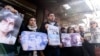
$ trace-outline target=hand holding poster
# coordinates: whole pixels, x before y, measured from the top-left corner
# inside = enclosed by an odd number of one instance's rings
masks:
[[[82,44],[81,37],[79,33],[72,33],[70,34],[64,33],[63,32],[61,36],[64,47],[68,47],[77,46],[82,46]]]
[[[13,45],[15,43],[19,29],[21,24],[22,20],[23,17],[17,12],[18,13],[12,13],[10,10],[6,9],[2,9],[0,12],[0,43]]]
[[[47,36],[45,33],[35,32],[23,31],[21,35],[21,39],[19,40],[21,40],[21,44],[22,46],[24,51],[37,50],[44,50],[46,46],[48,41]]]
[[[59,31],[59,27],[51,25],[48,25],[47,32],[48,30],[48,34],[49,44],[50,45],[56,46],[54,45],[60,45],[60,36]]]

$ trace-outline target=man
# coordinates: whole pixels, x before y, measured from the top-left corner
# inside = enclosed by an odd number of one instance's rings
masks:
[[[84,30],[83,26],[79,26],[79,30],[81,37],[84,37]]]
[[[99,42],[100,41],[99,38],[98,39],[99,35],[98,33],[100,33],[100,28],[99,30],[98,25],[96,21],[91,21],[90,24],[90,28],[86,31],[91,33],[91,38],[87,39],[86,38],[83,45],[87,52],[89,56],[96,56],[95,53],[95,48],[96,46],[99,47]],[[95,36],[95,34],[96,34],[96,35]],[[85,37],[85,36],[84,35],[84,37]],[[98,41],[98,40],[99,40],[99,41]]]
[[[57,23],[56,19],[54,18],[56,18],[54,13],[50,13],[49,15],[48,13],[47,21],[42,24],[40,28],[40,31],[46,33],[47,33],[48,24],[56,26],[58,26]],[[43,51],[45,56],[60,56],[60,50],[59,45],[55,46],[47,45],[44,51]]]

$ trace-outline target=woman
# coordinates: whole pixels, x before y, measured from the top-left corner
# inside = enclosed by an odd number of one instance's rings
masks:
[[[65,50],[67,55],[65,56],[83,56],[82,52],[82,48],[80,47],[66,47],[66,49]],[[68,33],[76,33],[75,29],[72,27],[68,27],[67,32]]]
[[[32,17],[33,18],[30,18],[27,25],[26,26],[22,26],[21,29],[20,35],[22,31],[27,31],[36,32],[37,30],[37,28],[36,19]],[[36,52],[35,50],[33,55],[33,51],[23,51],[22,48],[22,46],[19,54],[19,56],[29,56],[29,55],[33,56],[34,54],[37,55],[37,50]]]
[[[59,49],[61,49],[61,56],[67,56],[65,52],[67,51],[65,49],[67,48],[63,47]],[[67,32],[65,27],[61,27],[61,31],[60,29],[61,33],[66,33]]]

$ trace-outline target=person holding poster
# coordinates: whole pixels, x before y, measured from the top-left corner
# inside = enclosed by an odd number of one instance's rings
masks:
[[[43,23],[40,28],[40,31],[46,33],[48,33],[48,29],[49,25],[51,26],[58,27],[58,25],[56,21],[55,14],[54,13],[50,13],[49,12],[47,21],[43,22]],[[49,45],[49,42],[48,44],[44,51],[43,51],[45,56],[60,56],[60,49],[59,45]],[[57,34],[59,35],[55,35],[58,36],[61,35],[57,32],[55,31],[54,30],[53,34]],[[61,29],[57,30],[60,31],[60,30]],[[54,35],[50,35],[53,36],[54,36]],[[50,32],[52,32],[51,30]],[[48,39],[49,41],[49,38]],[[60,38],[59,37],[59,39],[60,39]],[[52,43],[51,42],[51,44],[52,44]]]
[[[82,50],[81,46],[73,46],[71,47],[67,47],[65,48],[65,52],[63,52],[67,55],[64,56],[83,56],[82,51]],[[68,27],[67,32],[69,34],[71,34],[76,33],[76,32],[74,28],[75,27]],[[81,38],[81,37],[80,36],[80,38]]]
[[[62,47],[64,48],[63,52],[63,56],[72,56],[72,53],[71,48],[73,47]],[[67,33],[75,33],[75,29],[72,27],[68,27],[67,29]]]
[[[83,39],[83,50],[84,56],[91,56],[89,53],[92,51],[89,51],[90,46],[89,48],[90,44],[86,39],[91,37],[91,33],[87,32],[86,34],[84,27],[83,26],[79,26],[80,34]],[[84,37],[87,36],[87,38]]]
[[[59,49],[61,49],[61,56],[66,56],[66,50],[65,49],[67,48],[63,47]],[[65,27],[61,27],[60,31],[62,32],[60,33],[67,33],[67,31]],[[64,45],[63,44],[63,46],[64,46]]]
[[[100,27],[99,29],[98,25],[96,21],[91,21],[90,24],[91,29],[90,27],[90,33],[92,34],[91,39],[89,41],[90,43],[99,44],[100,44]]]
[[[86,46],[86,49],[90,56],[96,56],[95,53],[96,53],[95,50],[96,48],[95,47],[99,48],[97,47],[100,47],[100,28],[98,27],[98,23],[95,21],[90,21],[90,27],[87,32],[89,32],[91,36],[90,37],[89,39],[87,36],[83,36],[86,38],[84,39],[88,41],[88,42]],[[86,34],[85,33],[85,35],[86,35]]]
[[[5,8],[6,6],[3,9],[0,10],[0,56],[15,56],[15,46],[14,46],[21,23],[22,20],[22,17],[18,14],[18,12],[16,12],[14,10],[16,10],[11,6],[10,5],[6,5],[10,7]],[[9,9],[6,9],[9,8]],[[13,10],[10,9],[13,9]],[[13,11],[13,12],[12,11]],[[15,12],[15,13],[14,12]]]
[[[39,31],[37,29],[36,19],[34,17],[31,17],[28,22],[27,25],[25,25],[23,24],[20,30],[20,32],[19,35],[21,35],[21,32],[25,31],[36,32],[36,31]],[[37,55],[38,56],[39,55],[39,53],[37,53],[37,51],[25,51],[23,50],[22,45],[20,49],[20,53],[19,53],[19,56],[29,56],[30,54],[31,56]],[[20,38],[19,39],[20,39]],[[38,55],[37,55],[38,54]]]

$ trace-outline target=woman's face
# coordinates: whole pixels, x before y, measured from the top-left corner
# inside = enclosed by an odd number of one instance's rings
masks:
[[[29,21],[29,25],[31,26],[35,26],[36,24],[36,19],[35,18],[31,18]]]
[[[4,33],[7,33],[13,30],[14,29],[15,19],[13,19],[9,17],[6,19],[1,21],[0,24],[0,31]]]
[[[70,33],[74,33],[74,29],[72,28],[70,28],[69,31]]]

